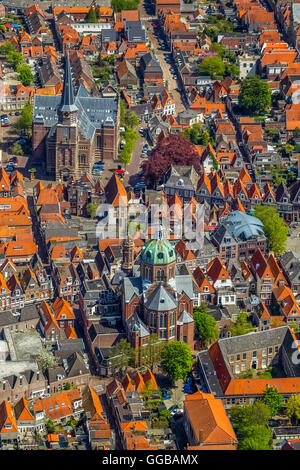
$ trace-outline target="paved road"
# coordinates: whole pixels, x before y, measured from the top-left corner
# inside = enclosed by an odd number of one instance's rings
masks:
[[[140,17],[145,28],[147,32],[148,38],[151,43],[152,48],[154,48],[155,52],[155,56],[159,59],[163,72],[163,77],[168,83],[168,90],[172,95],[175,101],[175,115],[186,109],[183,103],[181,94],[178,87],[178,83],[176,79],[174,79],[170,71],[170,65],[166,62],[165,58],[166,54],[170,53],[170,50],[162,50],[157,38],[159,30],[158,26],[154,28],[152,25],[153,22],[158,25],[158,21],[153,19],[157,17],[150,18],[145,9],[145,3],[141,2],[139,7],[139,11]]]

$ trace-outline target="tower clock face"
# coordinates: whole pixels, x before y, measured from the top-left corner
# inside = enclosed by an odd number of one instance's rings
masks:
[[[70,113],[68,112],[64,112],[64,118],[66,118],[66,119],[70,117]]]

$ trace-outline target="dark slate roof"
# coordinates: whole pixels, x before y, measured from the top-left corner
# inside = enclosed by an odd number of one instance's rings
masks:
[[[78,124],[81,132],[86,139],[91,139],[97,129],[101,129],[105,126],[114,126],[117,118],[118,102],[118,98],[102,98],[89,95],[87,91],[84,87],[80,87],[74,99],[74,91],[71,92],[70,89],[74,90],[71,83],[71,72],[67,65],[65,76],[63,95],[46,96],[40,95],[35,95],[34,102],[34,112],[33,121],[37,123],[44,123],[45,126],[51,128],[49,136],[54,135],[59,119],[59,110],[64,111],[78,111]]]
[[[201,372],[204,376],[206,380],[206,384],[208,388],[207,393],[214,393],[215,397],[219,397],[223,396],[223,392],[220,385],[213,363],[208,352],[209,351],[203,351],[198,354],[198,358]]]
[[[110,29],[106,29],[102,30],[101,35],[102,33],[102,42],[116,42],[117,40],[117,32],[112,28]]]
[[[73,85],[72,82],[72,76],[69,55],[69,53],[67,53],[65,61],[65,69],[63,89],[62,92],[60,106],[60,110],[63,112],[71,112],[78,111],[78,109],[76,105],[75,105]]]
[[[162,284],[159,284],[149,295],[145,303],[145,307],[150,310],[159,311],[169,311],[177,308],[177,301],[165,288]]]
[[[142,281],[140,277],[125,277],[124,280],[124,290],[125,302],[129,302],[135,294],[138,296],[142,294],[143,290],[142,285]]]
[[[146,31],[143,29],[141,21],[126,21],[125,24],[125,33],[127,38],[129,42],[145,42],[146,40]]]
[[[250,351],[254,350],[255,348],[260,349],[269,347],[274,345],[282,345],[284,341],[285,337],[289,331],[288,326],[285,326],[272,329],[250,333],[240,336],[219,339],[218,342],[224,358],[228,356],[243,352]]]
[[[25,321],[39,318],[39,316],[36,305],[31,305],[29,306],[24,306],[21,310],[20,317],[19,321]]]
[[[197,184],[199,180],[199,175],[195,170],[193,166],[182,166],[172,165],[169,170],[167,175],[167,179],[165,185],[166,186],[176,186],[180,180],[181,185],[186,189],[196,190]]]
[[[140,65],[143,71],[146,69],[149,70],[151,69],[151,72],[157,72],[161,73],[162,71],[159,60],[150,52],[148,53],[143,55],[140,60]]]

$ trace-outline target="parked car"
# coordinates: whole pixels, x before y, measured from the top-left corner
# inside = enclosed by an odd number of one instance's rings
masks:
[[[20,116],[21,113],[17,111],[18,112],[15,112],[16,117],[17,116]]]
[[[8,127],[12,124],[10,122],[6,121],[2,121],[1,126],[2,127]]]
[[[9,162],[18,163],[18,158],[15,156],[14,156],[10,158]]]
[[[171,399],[171,395],[169,394],[162,394],[162,399],[165,400]]]
[[[5,167],[5,170],[7,174],[8,174],[12,173],[15,169],[14,166],[10,165],[9,165]]]

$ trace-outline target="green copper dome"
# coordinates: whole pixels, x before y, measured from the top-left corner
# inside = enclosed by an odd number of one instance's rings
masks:
[[[145,244],[144,249],[142,255],[142,260],[146,263],[156,265],[163,265],[171,263],[176,261],[176,257],[174,249],[171,244],[168,240],[151,240]]]

